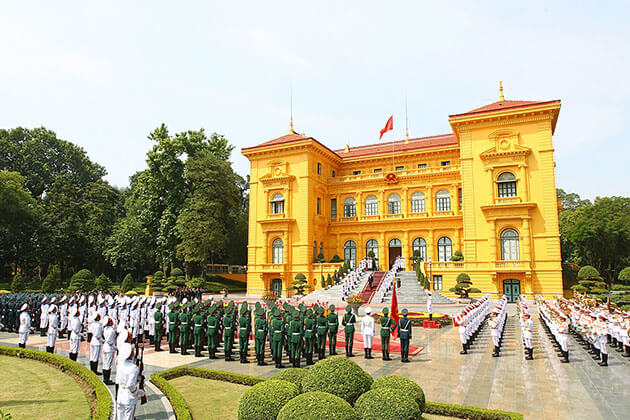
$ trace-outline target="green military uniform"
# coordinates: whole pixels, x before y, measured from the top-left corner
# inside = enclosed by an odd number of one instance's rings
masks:
[[[336,350],[336,338],[338,330],[339,322],[337,314],[335,312],[335,306],[331,304],[329,308],[330,312],[327,317],[328,327],[329,349],[329,353],[332,357],[332,355],[337,355]]]
[[[180,340],[180,345],[181,355],[187,355],[188,339],[188,330],[190,321],[190,317],[188,312],[188,306],[186,305],[182,308],[182,312],[179,314],[179,318],[180,326],[179,324]]]
[[[407,318],[408,314],[408,311],[405,307],[402,311],[403,318],[398,322],[400,322],[399,329],[399,336],[401,344],[401,360],[404,364],[409,362],[408,356],[409,354],[409,343],[412,336],[412,322]]]
[[[289,332],[288,332],[291,350],[292,367],[300,368],[300,363],[302,343],[303,327],[298,313],[295,313],[289,325]]]
[[[255,313],[258,318],[256,319],[255,324],[255,350],[257,361],[259,366],[263,366],[267,365],[264,360],[264,349],[268,328],[267,323],[265,317],[265,312],[262,307],[258,307]]]
[[[319,315],[317,318],[317,339],[318,359],[320,360],[325,358],[325,354],[326,336],[328,330],[327,319],[324,315],[324,308],[320,306],[319,311]]]
[[[231,356],[233,343],[234,331],[235,326],[234,323],[234,319],[231,312],[233,307],[232,300],[227,308],[223,318],[224,334],[224,343],[225,361],[234,361]]]
[[[286,353],[289,358],[290,362],[293,363],[290,350],[288,332],[290,323],[292,319],[292,315],[291,313],[292,307],[286,303],[283,306],[284,309],[283,318],[284,323],[283,328],[284,336],[283,341],[283,345]]]
[[[249,363],[247,360],[247,352],[249,343],[249,339],[251,320],[247,315],[248,309],[247,303],[244,301],[241,307],[240,316],[238,321],[239,327],[238,338],[239,336],[239,347],[240,363]]]
[[[314,340],[315,334],[315,322],[313,318],[313,311],[309,308],[306,312],[306,317],[304,321],[304,351],[306,359],[307,365],[312,365],[313,363],[312,357],[313,357]]]
[[[163,319],[163,315],[161,311],[161,304],[159,301],[156,305],[156,309],[154,313],[154,322],[155,320],[154,329],[154,335],[155,351],[157,352],[162,351],[160,347],[162,336],[162,330],[163,326],[162,323]]]
[[[169,324],[168,327],[168,335],[169,349],[169,353],[176,353],[175,349],[178,344],[178,336],[177,331],[179,318],[179,314],[176,303],[170,305],[171,310],[168,315]]]
[[[345,343],[346,357],[352,357],[354,356],[352,351],[353,347],[353,341],[355,329],[356,317],[352,312],[352,308],[349,304],[346,308],[346,312],[343,317],[342,322],[344,327],[345,339]]]
[[[201,312],[201,308],[198,307],[195,313],[192,318],[193,328],[193,337],[195,352],[195,357],[201,357],[202,345],[202,337],[204,322],[204,317]]]
[[[396,330],[397,326],[395,321],[388,316],[389,310],[388,308],[383,308],[383,316],[380,321],[381,323],[380,336],[381,336],[383,360],[392,360],[389,356],[389,342],[391,333]]]
[[[274,309],[273,314],[274,318],[271,323],[270,337],[272,342],[272,355],[275,362],[275,368],[283,368],[282,361],[282,345],[284,325],[279,309]]]
[[[218,344],[217,336],[219,329],[219,321],[216,315],[216,306],[212,305],[212,306],[208,312],[208,317],[206,318],[206,322],[207,326],[206,335],[208,339],[208,354],[210,359],[216,359],[217,346]]]

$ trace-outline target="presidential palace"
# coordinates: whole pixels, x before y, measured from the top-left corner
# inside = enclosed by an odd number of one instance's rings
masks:
[[[424,273],[430,278],[431,289],[443,291],[447,296],[459,273],[468,273],[475,287],[492,294],[562,293],[561,259],[552,137],[560,110],[560,101],[510,101],[501,96],[500,101],[470,111],[448,116],[453,133],[332,150],[315,138],[290,130],[290,134],[241,150],[251,163],[247,289],[249,294],[263,294],[272,291],[284,295],[296,274],[304,273],[314,290],[321,287],[319,279],[334,271],[340,264],[330,263],[334,256],[355,263],[373,251],[381,270],[386,270],[399,254],[407,259],[407,270],[413,269],[410,259],[416,250],[422,256]],[[463,261],[451,261],[455,251],[462,251]],[[324,255],[323,264],[317,257]]]

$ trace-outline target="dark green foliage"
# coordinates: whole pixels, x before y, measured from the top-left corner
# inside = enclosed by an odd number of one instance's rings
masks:
[[[152,279],[152,289],[156,291],[163,291],[166,286],[165,278],[164,277],[164,273],[161,271],[156,271],[153,276]]]
[[[288,287],[288,290],[295,290],[297,295],[304,295],[306,289],[310,289],[310,285],[308,283],[304,274],[300,273],[298,273],[295,277],[294,281],[292,281],[291,286]]]
[[[97,289],[107,290],[111,288],[112,283],[109,277],[108,278],[105,274],[101,274],[100,276],[96,278],[95,284]]]
[[[425,413],[460,418],[471,420],[523,420],[523,415],[518,413],[509,412],[498,410],[490,410],[473,407],[442,403],[427,402]]]
[[[460,273],[456,279],[456,283],[457,283],[455,287],[449,289],[450,291],[455,293],[461,298],[465,298],[465,299],[469,298],[469,293],[482,293],[479,289],[472,287],[472,282],[469,275],[466,273]]]
[[[378,389],[373,389],[361,395],[358,399],[355,405],[355,410],[359,415],[361,420],[413,420],[420,419],[422,413],[413,397],[401,390],[387,387],[382,387]]]
[[[375,257],[375,253],[371,250],[370,250],[367,255],[368,257],[373,258]]]
[[[335,254],[330,261],[332,263],[336,263],[344,261],[339,257],[339,256]]]
[[[288,402],[299,394],[298,386],[288,381],[271,379],[253,386],[243,394],[239,402],[238,411],[238,420],[262,420],[275,419],[280,411]]]
[[[184,276],[184,273],[180,268],[176,267],[171,272],[171,276],[174,277],[180,277]]]
[[[596,295],[608,293],[608,291],[607,289],[597,288],[593,288],[595,289],[591,289],[590,292],[592,294],[596,294]]]
[[[593,267],[589,265],[588,265],[581,267],[577,274],[578,280],[597,280],[601,278],[599,272]]]
[[[618,284],[616,284],[611,287],[611,290],[616,291],[630,291],[630,286],[626,285]]]
[[[323,392],[309,392],[297,396],[288,402],[280,411],[276,420],[360,420],[358,415],[348,402],[334,395]]]
[[[464,259],[464,257],[461,251],[460,250],[456,250],[452,256],[451,259],[451,261],[463,261]]]
[[[195,288],[200,288],[205,289],[206,285],[206,281],[204,277],[194,277],[191,282],[191,286]]]
[[[391,388],[400,391],[401,394],[404,394],[414,398],[421,412],[424,412],[426,401],[424,393],[421,387],[414,381],[408,378],[396,375],[387,375],[376,379],[370,388],[373,390],[381,388]]]
[[[78,272],[72,276],[68,289],[69,291],[84,290],[84,291],[91,290],[95,289],[95,279],[93,273],[88,269],[83,269]]]
[[[335,356],[321,360],[311,367],[307,375],[305,375],[302,381],[302,388],[304,392],[311,392],[318,391],[327,392],[340,397],[353,404],[360,395],[370,389],[374,379],[352,360],[339,356]]]
[[[48,293],[52,292],[58,289],[61,285],[61,271],[57,265],[52,265],[48,267],[48,272],[42,283],[42,291]]]
[[[26,283],[21,273],[16,273],[13,278],[11,285],[11,290],[14,292],[18,292],[26,290]]]
[[[123,280],[120,291],[125,292],[132,290],[134,287],[134,279],[130,272],[128,273]]]
[[[271,379],[284,380],[293,383],[298,386],[299,394],[302,390],[301,384],[303,376],[309,371],[303,368],[289,368],[281,371],[272,376]]]
[[[630,267],[625,267],[625,268],[621,270],[618,276],[618,281],[627,285],[630,285]]]

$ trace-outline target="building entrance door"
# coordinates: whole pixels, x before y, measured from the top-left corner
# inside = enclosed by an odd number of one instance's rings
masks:
[[[503,293],[508,297],[508,302],[512,303],[517,301],[517,300],[520,295],[520,281],[513,279],[503,280]]]
[[[282,280],[280,279],[273,279],[271,285],[272,292],[277,296],[281,296],[282,292]]]
[[[389,243],[389,268],[391,269],[397,257],[401,256],[402,254],[402,245],[399,239],[392,239]]]

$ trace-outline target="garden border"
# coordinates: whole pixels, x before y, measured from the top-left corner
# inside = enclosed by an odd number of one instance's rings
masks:
[[[92,397],[96,397],[96,407],[94,412],[92,412],[91,418],[95,420],[109,420],[112,413],[112,401],[110,392],[102,381],[91,371],[79,363],[58,355],[31,349],[27,349],[16,347],[0,346],[0,355],[16,357],[23,357],[51,365],[58,368],[63,372],[68,371],[75,375],[87,385],[92,391]]]
[[[191,420],[192,418],[189,407],[182,396],[168,380],[183,376],[192,376],[250,386],[266,381],[268,378],[239,374],[223,371],[205,369],[187,366],[178,367],[154,373],[151,377],[151,382],[160,389],[165,396],[169,399],[178,420]],[[425,413],[475,420],[523,420],[523,414],[499,410],[494,410],[451,404],[426,401]]]

